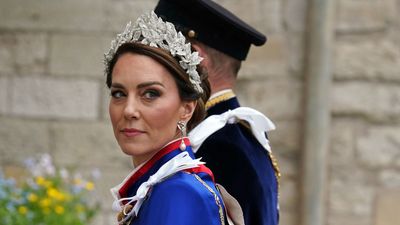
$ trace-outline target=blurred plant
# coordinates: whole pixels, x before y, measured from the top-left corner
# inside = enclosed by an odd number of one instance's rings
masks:
[[[7,178],[0,172],[0,225],[29,225],[33,224],[38,225],[84,225],[89,223],[89,222],[99,210],[99,205],[95,197],[94,191],[95,186],[93,181],[85,180],[78,174],[70,176],[68,171],[64,168],[59,170],[54,167],[50,155],[44,154],[38,159],[28,159],[25,163],[32,176],[30,176],[18,185],[14,178]],[[98,178],[100,172],[94,171],[94,178]]]

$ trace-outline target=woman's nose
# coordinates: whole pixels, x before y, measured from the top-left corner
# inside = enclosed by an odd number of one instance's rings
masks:
[[[139,107],[134,98],[128,98],[124,109],[124,117],[129,120],[132,119],[138,119],[140,116]]]

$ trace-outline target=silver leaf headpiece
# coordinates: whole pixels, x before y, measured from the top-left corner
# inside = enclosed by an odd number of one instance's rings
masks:
[[[150,13],[141,15],[133,25],[130,21],[123,32],[117,35],[116,39],[111,42],[110,50],[104,54],[106,70],[106,75],[108,72],[109,66],[115,54],[120,46],[126,43],[136,42],[154,47],[161,48],[168,51],[173,57],[178,57],[180,66],[184,69],[189,76],[189,79],[195,89],[199,93],[203,93],[203,90],[201,86],[201,80],[196,68],[200,63],[202,59],[196,51],[192,52],[190,43],[186,43],[186,39],[182,33],[177,31],[172,23],[168,22],[165,22],[152,11]]]

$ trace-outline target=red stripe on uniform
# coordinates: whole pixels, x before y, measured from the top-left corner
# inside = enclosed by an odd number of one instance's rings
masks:
[[[181,143],[181,139],[178,140],[166,146],[155,154],[149,161],[130,177],[119,190],[119,193],[122,198],[126,196],[127,191],[128,192],[129,187],[131,187],[136,181],[150,170],[157,161],[167,154],[179,148],[179,147]],[[184,141],[187,146],[191,144],[188,138],[185,138]]]

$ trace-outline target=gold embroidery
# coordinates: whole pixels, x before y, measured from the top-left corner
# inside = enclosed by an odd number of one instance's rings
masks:
[[[122,211],[118,213],[117,218],[117,219],[119,223],[119,225],[129,225],[133,219],[134,216],[132,214],[131,218],[124,222],[120,223],[119,221],[123,221],[121,220],[125,219],[126,215],[133,209],[133,206],[131,205],[127,205],[123,207],[125,208],[123,209],[122,210]]]
[[[218,196],[213,189],[202,180],[198,175],[194,174],[193,174],[195,178],[207,188],[213,195],[215,199],[217,205],[219,209],[219,213],[221,225],[225,225],[224,211],[223,210],[221,202]]]
[[[275,157],[276,156],[273,156],[272,152],[268,152],[269,154],[270,160],[271,158],[272,165],[274,169],[275,175],[277,180],[278,190],[278,198],[279,198],[280,182],[281,175],[277,160]]]
[[[206,110],[207,110],[213,106],[221,102],[225,101],[234,97],[235,97],[235,93],[234,95],[233,91],[228,91],[228,92],[221,95],[215,98],[211,99],[208,101],[207,102],[205,106]]]

